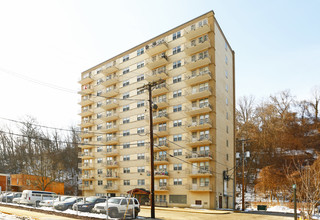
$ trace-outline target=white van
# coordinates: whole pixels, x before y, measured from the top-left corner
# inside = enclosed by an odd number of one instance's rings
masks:
[[[39,206],[40,201],[49,200],[55,199],[53,198],[58,195],[55,194],[57,193],[44,191],[28,190],[24,190],[22,193],[21,199],[20,200],[20,204],[31,205]]]

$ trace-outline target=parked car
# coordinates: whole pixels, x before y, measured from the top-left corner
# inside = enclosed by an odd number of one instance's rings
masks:
[[[4,196],[3,196],[1,201],[3,202],[12,203],[13,201],[13,199],[18,198],[20,198],[22,194],[21,192],[12,192],[14,193],[10,193]]]
[[[30,205],[40,206],[39,205],[39,203],[44,200],[48,200],[52,199],[57,195],[53,192],[42,191],[30,190],[24,190],[22,193],[22,195],[20,201],[21,204]]]
[[[73,198],[70,196],[58,196],[57,198],[50,200],[45,200],[39,203],[40,206],[45,207],[51,207],[55,204],[54,203],[58,202],[62,202],[66,200],[66,199]]]
[[[85,198],[85,201],[82,201],[73,205],[73,210],[76,210],[84,212],[91,212],[95,204],[105,202],[106,200],[106,198],[102,198],[94,196],[90,197]]]
[[[4,200],[2,199],[4,198],[13,192],[2,192],[4,193],[0,194],[0,201]]]
[[[68,209],[72,209],[73,204],[77,202],[81,202],[83,199],[84,198],[80,198],[72,197],[65,200],[66,201],[58,202],[54,203],[53,208],[61,211],[64,211]]]
[[[108,210],[108,215],[113,218],[122,218],[125,213],[127,213],[127,216],[132,216],[133,214],[133,209],[134,211],[134,217],[137,217],[139,212],[140,212],[140,205],[139,201],[135,198],[117,197],[112,197],[107,201],[103,203],[97,203],[92,210],[93,212],[100,213],[106,213],[106,210]]]

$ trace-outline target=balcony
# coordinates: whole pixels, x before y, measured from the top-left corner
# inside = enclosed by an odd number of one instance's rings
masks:
[[[80,136],[82,138],[89,138],[94,136],[94,132],[92,131],[81,131]]]
[[[105,89],[105,86],[103,84],[103,82],[102,84],[103,80],[102,82],[98,84],[94,86],[94,90],[97,91]]]
[[[167,113],[159,113],[161,114],[157,114],[153,115],[153,124],[161,123],[164,122],[169,121],[169,118]]]
[[[165,39],[161,39],[157,41],[150,44],[146,46],[146,53],[150,56],[154,56],[154,55],[162,52],[168,50],[168,46],[166,42],[165,43]]]
[[[186,98],[191,101],[208,97],[213,94],[212,93],[211,87],[207,86],[205,87],[195,87],[186,91]]]
[[[119,179],[119,175],[116,173],[107,173],[104,178],[108,180],[114,180]]]
[[[94,169],[94,165],[91,163],[79,163],[78,165],[79,169],[85,170],[89,170]]]
[[[212,192],[212,186],[210,185],[201,185],[193,184],[189,186],[189,191],[200,192]]]
[[[83,85],[93,82],[93,79],[91,78],[91,74],[88,75],[84,77],[82,77],[82,79],[77,82],[81,84],[82,85]]]
[[[169,134],[168,128],[167,127],[163,127],[157,128],[154,127],[153,130],[154,128],[153,132],[155,137],[161,137],[168,136]]]
[[[161,66],[163,66],[167,64],[168,64],[168,59],[166,55],[164,54],[160,54],[156,55],[151,58],[146,60],[146,67],[150,69],[151,70]]]
[[[160,109],[165,108],[169,106],[169,104],[166,98],[161,98],[163,99],[158,99],[157,101],[153,101],[153,104],[156,104],[159,110]]]
[[[118,107],[119,105],[118,101],[114,99],[110,99],[106,101],[102,106],[103,109],[107,111],[108,110]]]
[[[82,99],[78,104],[82,106],[86,106],[90,105],[94,103],[90,98],[85,98],[83,97]]]
[[[87,117],[93,115],[93,113],[92,109],[82,109],[82,112],[78,114],[83,117]]]
[[[112,150],[108,149],[104,151],[103,150],[103,154],[108,157],[118,156],[119,154],[119,153],[118,149],[110,149]]]
[[[109,137],[105,138],[102,140],[103,144],[108,145],[114,145],[119,144],[119,138],[115,136],[116,137]]]
[[[89,191],[94,190],[94,186],[92,185],[83,185],[82,188],[83,191],[88,191],[91,190]]]
[[[211,121],[207,120],[201,120],[198,122],[193,122],[187,125],[187,129],[192,132],[195,131],[202,130],[206,130],[212,127],[212,125]]]
[[[88,143],[90,142],[85,141],[87,142],[83,142],[79,144],[79,147],[82,149],[90,149],[96,147],[94,145],[90,144]]]
[[[107,65],[103,70],[102,68],[102,72],[104,75],[108,75],[119,70],[119,67],[118,69],[116,61],[114,61],[108,64]]]
[[[149,82],[157,81],[161,79],[166,79],[168,78],[168,74],[166,70],[157,71],[155,70],[153,71],[152,71],[148,74],[146,76],[146,80]]]
[[[168,145],[167,141],[161,141],[157,143],[155,143],[154,152],[161,151],[165,151],[169,150],[169,143]]]
[[[114,113],[115,114],[106,114],[106,115],[101,117],[100,120],[105,121],[103,122],[108,122],[113,121],[119,119],[119,115]]]
[[[94,158],[93,152],[79,152],[78,154],[78,158],[87,159]]]
[[[155,169],[154,174],[154,178],[157,179],[167,179],[169,178],[169,174],[168,171],[164,170],[165,171],[160,170],[156,171]]]
[[[212,160],[213,158],[212,152],[208,151],[197,151],[199,152],[186,153],[186,159],[191,162],[204,161]]]
[[[213,110],[211,104],[207,103],[203,103],[199,104],[199,106],[192,106],[186,109],[186,113],[191,116],[207,113],[211,112]]]
[[[191,86],[194,85],[209,81],[210,80],[212,79],[212,75],[210,71],[203,71],[193,75],[191,74],[187,75],[186,82],[187,84]]]
[[[168,191],[169,190],[169,186],[165,185],[163,185],[159,186],[161,185],[155,185],[154,188],[155,191],[159,192]]]
[[[189,176],[192,177],[207,177],[212,176],[212,170],[208,168],[200,168],[198,169],[191,169],[189,172]]]
[[[169,89],[167,88],[165,83],[161,84],[160,84],[156,86],[152,93],[153,98],[155,96],[156,96],[164,94],[169,92]]]
[[[94,125],[94,120],[90,119],[92,120],[82,120],[80,126],[82,128],[90,127]]]
[[[197,59],[187,58],[185,60],[185,66],[187,70],[191,70],[199,68],[210,64],[211,62],[211,58],[208,54],[207,56],[199,57],[195,58]]]
[[[94,176],[92,175],[81,175],[80,174],[79,179],[84,180],[93,180],[94,178]]]
[[[189,57],[192,54],[194,54],[207,49],[211,47],[210,41],[208,40],[204,41],[198,42],[197,43],[193,42],[189,42],[185,44],[185,48],[184,51]]]
[[[119,94],[119,90],[116,88],[114,89],[104,90],[101,95],[102,97],[106,98],[113,97]]]
[[[169,161],[167,157],[165,156],[158,156],[157,158],[157,155],[154,159],[154,164],[157,165],[165,164],[169,164]]]
[[[119,191],[119,189],[118,185],[106,185],[105,184],[104,189],[110,192],[111,191]]]
[[[212,144],[212,139],[210,137],[204,136],[203,137],[197,138],[191,138],[191,141],[190,139],[188,145],[191,146],[209,145]]]
[[[82,86],[82,88],[78,93],[78,94],[85,95],[92,94],[94,91],[92,86]]]
[[[205,34],[206,33],[210,32],[210,26],[207,24],[203,24],[205,25],[199,26],[196,28],[190,29],[186,29],[185,32],[184,37],[189,40],[201,35]]]
[[[102,84],[103,86],[107,87],[111,85],[115,84],[119,82],[119,80],[118,76],[109,75],[111,76],[107,78]]]
[[[119,165],[117,161],[112,161],[108,160],[105,164],[107,168],[115,168],[119,167]]]
[[[107,125],[103,127],[100,131],[100,132],[107,133],[113,133],[117,131],[119,131],[119,126],[117,125]]]

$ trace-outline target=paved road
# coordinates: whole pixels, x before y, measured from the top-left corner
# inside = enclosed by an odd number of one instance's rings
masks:
[[[283,216],[275,215],[265,215],[249,213],[234,213],[230,212],[229,214],[213,214],[195,213],[177,212],[173,211],[161,210],[156,210],[155,214],[157,219],[170,220],[288,220],[292,220],[292,217]],[[150,217],[150,210],[146,209],[142,209],[138,216],[149,217]]]

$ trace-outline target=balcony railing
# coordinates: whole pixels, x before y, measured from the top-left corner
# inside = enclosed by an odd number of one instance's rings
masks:
[[[212,111],[212,107],[211,104],[207,103],[200,103],[200,104],[196,106],[192,106],[188,107],[187,106],[186,113],[192,116],[195,115],[211,112]]]
[[[212,159],[213,157],[213,155],[211,151],[196,151],[198,152],[186,153],[186,157],[187,159],[192,161],[196,161],[204,159]]]
[[[146,63],[146,67],[150,69],[154,69],[158,67],[166,65],[168,62],[168,60],[167,56],[163,53],[164,54],[160,54],[156,55],[149,59],[147,59]]]
[[[92,82],[94,80],[91,78],[91,74],[86,74],[88,75],[84,75],[81,79],[80,81],[79,79],[79,83],[83,85],[87,84]]]
[[[191,175],[207,176],[211,176],[213,172],[212,171],[209,167],[205,167],[203,168],[195,169],[191,169],[189,173]]]
[[[185,29],[185,32],[184,37],[189,40],[206,33],[210,32],[210,26],[206,23],[205,23],[201,25],[197,25],[195,24]]]
[[[111,191],[119,190],[119,189],[118,185],[106,185],[105,184],[104,189]]]
[[[193,122],[187,125],[188,130],[192,131],[201,130],[208,129],[212,127],[212,122],[209,120],[200,120],[197,122]]]
[[[161,84],[160,84],[156,86],[154,92],[153,90],[152,96],[156,96],[169,92],[169,90],[166,85],[167,84],[163,83]]]
[[[119,178],[119,175],[116,173],[107,173],[105,177],[105,178],[110,179],[115,179]]]
[[[106,75],[107,75],[114,72],[118,71],[119,69],[117,66],[117,65],[116,61],[114,61],[106,65],[106,67],[102,69],[102,73]]]
[[[212,79],[212,76],[211,71],[207,70],[208,71],[202,71],[196,74],[191,74],[187,75],[186,83],[190,85],[193,85],[202,83],[208,81]]]
[[[212,185],[211,185],[207,183],[202,185],[201,184],[199,185],[195,184],[191,184],[189,187],[189,190],[192,191],[203,191],[201,192],[208,191],[212,191]]]
[[[150,72],[150,73],[146,75],[146,79],[148,82],[157,81],[161,79],[166,79],[168,78],[168,74],[166,70],[154,70]]]
[[[106,162],[107,168],[108,166],[111,167],[117,167],[118,166],[118,162],[116,161],[110,161],[110,160]]]
[[[189,42],[185,44],[185,48],[184,52],[188,55],[190,55],[204,50],[210,48],[211,45],[209,39],[207,39],[205,40]]]
[[[212,90],[210,86],[206,86],[204,87],[196,87],[186,91],[186,98],[190,100],[194,100],[204,98],[209,96],[212,95]]]
[[[212,144],[212,140],[210,136],[208,135],[204,135],[202,136],[198,137],[200,138],[196,137],[192,137],[188,144],[192,146],[195,146],[205,144]]]
[[[93,152],[79,152],[78,155],[78,157],[93,157]]]
[[[201,56],[198,54],[197,53],[196,58],[186,58],[184,64],[185,62],[185,67],[189,70],[191,70],[199,68],[203,66],[205,66],[211,63],[211,56],[209,55],[205,55]]]
[[[109,110],[117,107],[118,105],[119,107],[119,104],[117,100],[113,99],[108,99],[102,106],[103,109],[105,110]]]
[[[160,177],[161,178],[170,176],[169,175],[169,174],[167,170],[155,170],[154,173],[154,175]]]

